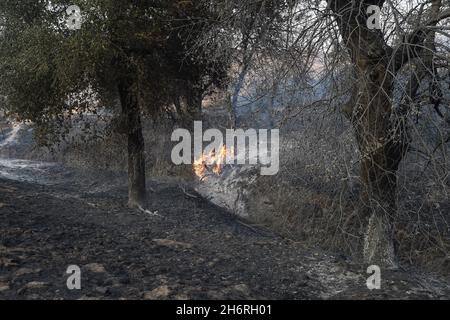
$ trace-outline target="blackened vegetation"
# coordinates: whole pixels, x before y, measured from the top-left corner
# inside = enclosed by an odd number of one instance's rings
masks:
[[[159,210],[158,201],[146,188],[147,180],[163,160],[169,162],[169,169],[161,175],[192,177],[190,166],[175,170],[170,162],[170,134],[177,126],[192,129],[193,121],[204,119],[208,127],[252,126],[283,127],[282,167],[279,176],[257,178],[247,194],[251,216],[257,221],[266,213],[268,224],[287,226],[289,238],[313,245],[363,256],[366,263],[395,268],[399,262],[438,261],[448,274],[450,242],[448,189],[449,183],[449,67],[448,3],[440,0],[419,1],[410,8],[401,1],[366,0],[290,1],[261,0],[253,1],[187,1],[165,0],[143,1],[101,1],[92,6],[80,1],[85,18],[81,30],[71,32],[62,23],[68,1],[27,3],[0,2],[0,103],[6,115],[19,121],[31,121],[37,140],[46,145],[57,144],[69,136],[79,138],[75,148],[66,142],[62,160],[83,165],[88,163],[128,170],[128,205],[132,208]],[[179,234],[179,243],[196,241],[204,243],[201,224],[215,235],[222,223],[209,215],[194,215],[198,222],[191,218],[192,210],[182,211],[183,207],[165,198],[174,191],[173,185],[158,194],[166,206],[172,205],[176,218],[174,224],[154,222],[155,237],[164,228],[173,228],[173,235]],[[282,251],[299,249],[285,244],[269,247],[272,259],[280,256],[281,263],[264,260],[264,268],[257,269],[261,250],[249,255],[245,265],[252,279],[278,267],[288,259],[298,262],[296,253]],[[369,5],[379,5],[386,17],[382,30],[370,30],[367,25]],[[294,281],[273,294],[263,291],[262,297],[310,297],[292,288],[302,285]],[[5,230],[18,223],[14,214],[26,209],[19,200],[16,207],[8,194],[5,201],[11,225],[5,224]],[[123,208],[105,192],[102,196],[117,216],[117,222],[136,211]],[[100,135],[93,139],[71,122],[78,115],[87,129],[100,126]],[[248,253],[249,242],[231,241],[233,247],[223,249],[234,263],[231,251]],[[295,278],[294,263],[275,281],[288,282]],[[178,265],[178,260],[157,255],[163,265]],[[198,273],[206,267],[203,261],[185,272]],[[49,208],[32,201],[38,215]],[[33,186],[16,185],[17,189],[31,194]],[[7,242],[24,230],[13,228]],[[220,210],[208,206],[207,213],[215,217]],[[83,214],[74,209],[61,219]],[[336,120],[336,110],[342,111],[347,119]],[[218,277],[202,277],[202,285]],[[36,191],[34,195],[46,202],[47,197]],[[250,297],[248,288],[235,284]],[[211,104],[215,94],[224,98]],[[93,212],[89,213],[105,215],[108,209]],[[188,254],[184,262],[199,258]],[[266,279],[266,289],[276,284]],[[216,240],[207,249],[222,245]],[[42,223],[35,225],[52,234]],[[145,219],[139,216],[133,223],[142,223]],[[168,291],[161,287],[153,295]],[[262,114],[267,116],[260,122],[255,121]],[[179,226],[187,226],[190,236]],[[240,223],[226,220],[234,227]],[[60,209],[60,199],[53,204]]]
[[[299,243],[284,239],[270,231],[241,220],[197,197],[186,196],[186,192],[195,195],[195,191],[181,188],[176,180],[150,181],[148,198],[161,217],[142,214],[126,206],[126,175],[119,176],[115,173],[79,170],[75,171],[59,166],[47,171],[48,184],[40,184],[1,179],[0,196],[1,215],[0,224],[0,299],[232,299],[303,299],[326,298],[348,299],[361,298],[447,298],[450,290],[439,278],[430,278],[413,271],[383,272],[383,291],[371,292],[366,288],[366,265],[352,264],[348,257],[328,255],[305,248]],[[66,270],[69,265],[78,265],[82,270],[81,290],[68,291]]]

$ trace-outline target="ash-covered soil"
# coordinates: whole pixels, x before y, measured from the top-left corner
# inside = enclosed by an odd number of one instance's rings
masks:
[[[315,299],[320,298],[353,299],[410,299],[427,298],[446,299],[450,297],[450,282],[445,279],[410,271],[382,271],[382,290],[369,291],[366,286],[366,266],[353,263],[346,257],[329,255],[316,250],[306,249],[300,244],[284,239],[269,231],[242,220],[204,200],[188,187],[170,179],[149,180],[149,210],[158,211],[158,216],[126,208],[126,178],[122,175],[109,172],[82,171],[41,163],[4,161],[0,164],[0,299]],[[81,269],[81,290],[68,290],[66,282],[69,275],[65,273],[69,265],[78,265]]]

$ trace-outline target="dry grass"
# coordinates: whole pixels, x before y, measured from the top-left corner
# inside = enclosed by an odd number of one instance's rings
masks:
[[[359,155],[349,124],[338,114],[324,110],[313,110],[285,124],[281,131],[281,146],[280,173],[272,177],[261,177],[251,186],[248,206],[251,219],[256,223],[275,229],[290,239],[331,251],[338,252],[361,259],[363,237],[368,218],[360,215],[358,210],[360,185],[358,176],[359,166]],[[448,160],[435,156],[431,165],[427,160],[411,153],[404,161],[399,172],[398,216],[395,228],[397,249],[401,261],[436,271],[450,273],[450,207],[448,167]],[[117,170],[126,170],[126,146],[122,135],[108,134],[103,138],[72,144],[64,149],[61,158],[71,165],[86,166]],[[170,159],[171,146],[170,137],[173,127],[167,124],[155,127],[147,121],[144,132],[147,150],[147,172],[149,176],[175,176],[188,179],[193,176],[190,166],[174,166]],[[223,128],[228,126],[226,113],[220,112],[216,114],[212,108],[206,115],[208,127]]]
[[[284,132],[281,150],[281,172],[275,177],[260,177],[252,188],[250,208],[252,219],[277,230],[289,238],[313,246],[319,246],[324,249],[353,256],[357,259],[361,258],[363,239],[368,218],[359,214],[358,154],[351,130],[337,117],[326,119],[317,114],[308,124],[304,121],[302,130]],[[433,271],[438,271],[446,274],[450,274],[450,207],[448,169],[444,158],[439,166],[427,166],[427,162],[411,153],[404,161],[399,171],[398,212],[395,227],[395,239],[399,257],[402,262],[418,266]],[[319,116],[321,125],[317,125]]]

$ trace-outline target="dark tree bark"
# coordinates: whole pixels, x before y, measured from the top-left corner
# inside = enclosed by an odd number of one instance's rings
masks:
[[[450,16],[450,10],[440,13],[442,0],[432,0],[427,22],[409,35],[407,41],[394,50],[386,43],[381,30],[369,30],[367,26],[367,7],[371,5],[383,6],[385,0],[328,0],[330,8],[335,13],[341,35],[350,55],[353,64],[356,81],[356,86],[349,107],[343,109],[351,120],[355,131],[358,144],[362,156],[360,173],[364,188],[362,195],[362,210],[370,216],[364,244],[364,258],[367,263],[388,266],[396,266],[393,239],[393,227],[397,214],[396,194],[397,190],[397,173],[399,166],[409,147],[409,139],[407,129],[407,115],[421,82],[433,68],[435,33],[433,29],[439,21]],[[394,75],[407,63],[415,63],[417,72],[412,72],[405,94],[398,107],[394,109],[392,105]]]
[[[192,86],[186,81],[181,81],[178,85],[174,100],[174,104],[177,114],[177,120],[184,128],[188,129],[193,128],[194,121],[202,121],[202,112],[203,90],[196,88]]]
[[[396,266],[393,239],[393,224],[397,213],[396,202],[397,180],[396,172],[406,150],[407,146],[403,137],[404,132],[395,132],[391,119],[393,110],[391,100],[393,88],[393,78],[389,68],[390,49],[385,42],[382,33],[378,30],[368,30],[367,25],[367,5],[382,5],[383,1],[373,0],[369,1],[329,0],[330,6],[337,16],[340,32],[347,47],[352,60],[357,83],[350,116],[355,132],[359,149],[362,155],[360,173],[364,188],[362,195],[360,208],[361,214],[370,216],[365,237],[364,250],[364,258],[367,263],[388,266]]]
[[[198,90],[192,89],[188,94],[187,100],[188,110],[190,120],[195,121],[200,121],[203,119],[202,114],[202,106],[203,96],[200,90]]]
[[[131,83],[121,83],[119,86],[119,91],[122,108],[122,116],[125,123],[128,145],[128,205],[132,208],[146,208],[146,192],[145,169],[145,148],[141,121],[140,110],[137,95],[132,88]]]

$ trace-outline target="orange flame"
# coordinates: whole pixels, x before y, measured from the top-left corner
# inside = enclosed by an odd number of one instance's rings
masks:
[[[234,156],[234,148],[227,149],[227,148],[224,144],[217,153],[213,150],[208,154],[203,153],[199,159],[194,160],[193,168],[195,175],[201,179],[199,180],[205,180],[207,175],[209,167],[213,173],[218,177],[222,172],[223,168],[226,163],[228,157],[233,160]]]

